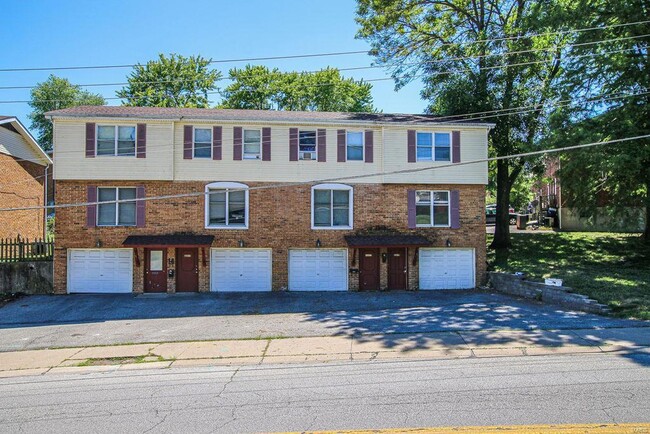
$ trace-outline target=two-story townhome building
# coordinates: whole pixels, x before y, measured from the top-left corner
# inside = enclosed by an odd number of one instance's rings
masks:
[[[64,109],[47,113],[54,125],[54,169],[57,209],[54,284],[56,293],[100,292],[319,291],[473,288],[484,280],[486,271],[485,212],[486,161],[457,165],[487,158],[487,134],[493,125],[477,121],[451,122],[424,115],[408,115],[95,106]]]

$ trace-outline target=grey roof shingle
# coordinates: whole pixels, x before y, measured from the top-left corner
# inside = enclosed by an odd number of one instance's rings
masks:
[[[299,111],[258,110],[224,109],[176,108],[154,107],[98,106],[80,106],[47,112],[45,116],[70,117],[110,117],[148,119],[181,119],[235,121],[293,122],[359,123],[398,124],[425,124],[448,123],[487,126],[493,126],[493,124],[474,119],[470,120],[464,120],[460,118],[451,119],[447,117],[441,118],[435,115],[417,114],[361,113],[329,112]]]

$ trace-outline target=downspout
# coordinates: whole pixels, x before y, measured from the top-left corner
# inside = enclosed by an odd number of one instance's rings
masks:
[[[44,225],[43,230],[43,240],[46,241],[47,239],[47,230],[48,208],[48,174],[49,164],[45,166],[44,173],[44,212],[43,221]]]

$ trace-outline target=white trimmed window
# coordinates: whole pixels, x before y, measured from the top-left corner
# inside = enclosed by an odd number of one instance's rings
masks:
[[[353,225],[353,187],[342,184],[321,184],[312,187],[312,200],[311,215],[312,229],[352,229]]]
[[[363,161],[364,157],[364,132],[348,131],[346,134],[346,156],[347,161]]]
[[[300,130],[299,133],[299,160],[317,160],[317,155],[316,140],[317,134],[315,130],[304,131]]]
[[[417,159],[419,161],[451,161],[451,133],[447,132],[438,132],[434,133],[428,132],[417,132],[416,137]]]
[[[416,191],[416,225],[419,227],[450,227],[450,210],[449,191]]]
[[[205,227],[210,228],[233,229],[248,229],[249,198],[248,186],[245,184],[229,182],[216,182],[207,185],[205,189],[206,194],[205,207]]]
[[[135,156],[136,146],[136,126],[103,125],[98,125],[96,139],[96,156]]]
[[[212,128],[194,128],[193,147],[193,158],[212,158]]]
[[[97,204],[97,226],[136,226],[136,201],[132,202]],[[97,190],[97,201],[99,202],[136,199],[136,188],[110,187],[99,187]]]
[[[261,130],[257,129],[243,129],[243,159],[260,159],[261,151]]]

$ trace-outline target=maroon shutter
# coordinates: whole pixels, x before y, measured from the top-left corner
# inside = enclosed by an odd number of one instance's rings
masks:
[[[242,160],[242,127],[233,127],[233,160]]]
[[[136,203],[136,227],[145,227],[145,209],[146,201],[142,200],[138,200]],[[141,199],[145,198],[145,186],[140,185],[136,187],[136,198]]]
[[[298,138],[299,134],[297,128],[290,128],[289,133],[289,161],[298,161]]]
[[[326,129],[317,129],[317,158],[318,162],[326,162]]]
[[[460,131],[453,131],[452,134],[452,163],[459,163],[461,160],[461,152],[460,135]]]
[[[95,158],[95,141],[96,127],[95,123],[86,123],[86,137],[85,154],[86,158]]]
[[[87,205],[86,212],[86,227],[90,228],[96,226],[96,219],[97,207],[96,203],[91,205]],[[93,185],[87,185],[87,203],[95,203],[97,200],[97,186]]]
[[[408,155],[408,162],[416,162],[416,131],[414,130],[408,130],[407,133]]]
[[[214,126],[213,129],[213,135],[212,133],[213,141],[212,145],[213,149],[212,156],[213,160],[222,160],[222,126]]]
[[[450,206],[451,228],[456,229],[460,228],[460,201],[459,197],[460,195],[458,190],[452,190],[450,193]]]
[[[365,152],[364,150],[365,158],[365,162],[368,163],[372,163],[373,161],[373,156],[374,138],[373,131],[371,130],[366,130],[365,133]]]
[[[407,193],[408,215],[408,228],[412,229],[416,228],[416,190],[408,190]]]
[[[271,127],[266,127],[262,129],[262,161],[271,161]]]
[[[193,155],[192,156],[193,150],[193,127],[190,125],[185,125],[184,128],[184,141],[183,139],[184,144],[183,159],[192,159]]]
[[[137,158],[146,158],[146,124],[137,124],[137,147],[136,154]]]
[[[337,162],[346,162],[346,130],[337,130]]]

